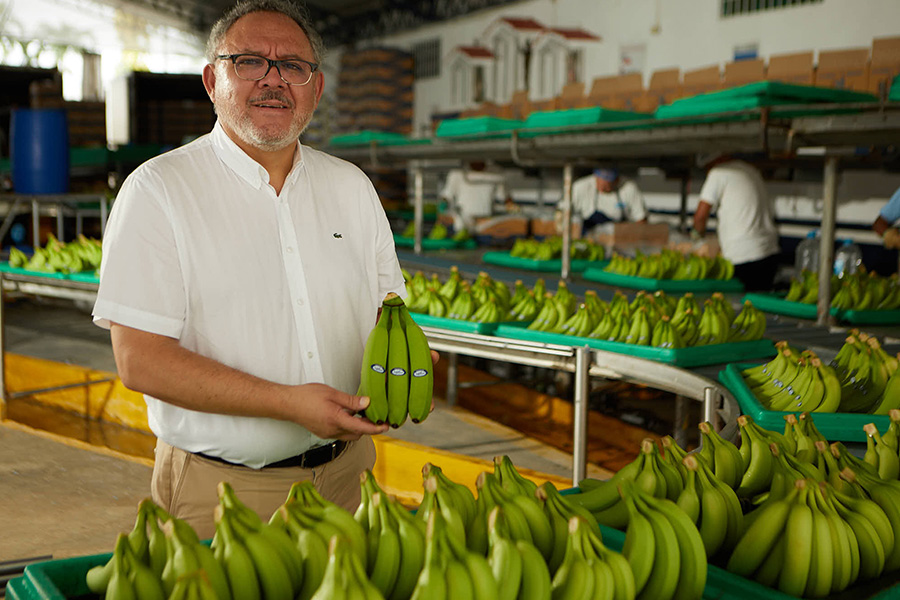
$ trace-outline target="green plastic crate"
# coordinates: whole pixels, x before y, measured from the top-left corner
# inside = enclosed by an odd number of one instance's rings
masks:
[[[422,238],[422,249],[427,250],[456,249],[472,249],[477,248],[477,244],[475,240],[469,239],[462,241],[456,241],[449,238],[435,240],[427,238]],[[410,248],[414,247],[415,241],[413,237],[406,237],[395,234],[393,238],[396,246]]]
[[[807,103],[873,102],[878,100],[876,96],[869,93],[843,89],[795,84],[773,81],[760,81],[743,85],[674,100],[670,105],[688,104],[697,101],[710,101],[740,97],[770,97],[801,101]]]
[[[714,365],[753,358],[767,358],[775,355],[776,351],[772,341],[766,339],[673,349],[652,347],[613,341],[532,330],[527,329],[528,323],[502,324],[496,328],[495,335],[514,339],[577,347],[587,346],[591,348],[618,353],[683,367],[694,367]]]
[[[513,130],[521,128],[524,122],[520,120],[496,118],[498,117],[481,116],[468,118],[443,120],[439,124],[435,133],[436,137],[486,137],[509,136]]]
[[[747,293],[743,299],[751,301],[755,307],[766,312],[799,318],[815,320],[818,315],[817,305],[785,300],[783,294],[765,293]],[[835,308],[831,308],[829,313],[840,321],[850,324],[867,325],[893,325],[900,324],[900,310],[847,310]]]
[[[743,284],[737,279],[720,280],[716,279],[685,280],[663,279],[655,279],[644,277],[632,276],[609,272],[593,266],[584,271],[582,278],[592,281],[613,286],[647,290],[661,290],[665,292],[680,293],[693,292],[697,293],[726,292],[738,292],[743,291]]]
[[[483,254],[482,260],[486,263],[512,268],[543,272],[560,272],[562,267],[562,259],[540,260],[528,258],[511,256],[508,252],[491,251]],[[598,261],[594,261],[578,259],[574,259],[570,261],[570,270],[574,272],[581,272],[592,266],[599,268],[605,267],[609,262],[608,260]]]
[[[652,113],[639,113],[628,111],[614,110],[601,107],[588,107],[584,108],[550,111],[541,111],[529,114],[520,132],[520,137],[525,138],[554,133],[564,132],[569,133],[577,131],[579,126],[583,128],[604,123],[624,123],[630,121],[646,121],[654,118]]]
[[[430,140],[424,138],[420,139],[410,139],[405,135],[394,132],[373,130],[364,130],[358,132],[334,136],[330,139],[329,143],[334,146],[344,146],[367,145],[374,141],[379,145],[384,146],[418,144],[425,144],[430,143]]]
[[[762,427],[769,430],[781,432],[784,430],[784,418],[789,412],[768,410],[759,401],[746,384],[741,373],[744,369],[756,366],[761,363],[733,363],[726,366],[718,375],[719,380],[731,391],[740,406],[742,413],[749,415]],[[814,422],[819,431],[830,441],[865,442],[867,436],[862,427],[868,423],[874,423],[880,431],[886,431],[891,422],[888,416],[856,413],[813,413]]]
[[[443,317],[439,317],[420,313],[410,312],[413,320],[421,326],[433,327],[469,333],[483,334],[488,335],[494,333],[497,328],[501,323],[483,323]],[[506,322],[503,324],[508,324],[513,322]]]
[[[99,284],[99,277],[95,273],[95,271],[84,271],[86,272],[74,273],[69,275],[69,279],[77,282]]]
[[[64,273],[50,273],[38,271],[33,271],[10,266],[8,262],[2,262],[0,265],[0,272],[10,273],[30,276],[41,277],[49,279],[64,279],[68,278],[68,275]]]

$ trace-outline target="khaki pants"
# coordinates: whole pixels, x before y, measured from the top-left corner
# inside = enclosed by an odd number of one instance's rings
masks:
[[[361,495],[359,475],[365,470],[373,468],[375,461],[375,448],[371,438],[367,436],[351,443],[337,459],[313,469],[290,467],[257,470],[246,467],[225,464],[195,455],[158,440],[151,484],[151,494],[153,501],[176,517],[184,520],[194,527],[200,539],[210,539],[215,532],[213,513],[218,502],[217,487],[219,482],[226,481],[234,488],[238,499],[258,513],[266,522],[278,507],[283,504],[293,483],[300,481],[312,481],[322,496],[352,512],[359,506]]]

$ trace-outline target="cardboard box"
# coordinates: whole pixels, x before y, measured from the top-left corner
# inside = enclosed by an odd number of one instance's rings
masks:
[[[682,92],[683,96],[691,96],[703,93],[715,91],[721,89],[721,71],[719,65],[718,64],[707,67],[683,72],[682,83]]]
[[[668,243],[669,237],[669,225],[665,223],[652,224],[644,223],[620,222],[614,224],[613,235],[613,245],[618,246],[641,245],[650,245],[663,247]]]
[[[733,87],[764,80],[766,75],[766,68],[764,60],[760,58],[725,63],[722,86],[724,88]]]
[[[500,240],[515,237],[525,237],[528,232],[528,220],[526,217],[517,215],[501,215],[499,216],[476,219],[475,232],[476,235],[487,236]]]
[[[814,72],[813,51],[783,54],[770,56],[766,76],[768,80],[801,85],[814,85]]]

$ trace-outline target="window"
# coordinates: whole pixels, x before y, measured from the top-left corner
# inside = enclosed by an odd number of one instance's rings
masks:
[[[440,61],[441,47],[439,38],[433,39],[415,43],[412,46],[412,52],[414,59],[414,74],[416,79],[422,79],[440,77]]]
[[[512,93],[510,82],[511,78],[515,76],[514,61],[514,55],[511,51],[512,41],[506,36],[499,36],[494,39],[493,50],[494,57],[493,70],[493,79],[494,99],[498,102],[504,102],[508,100]]]
[[[464,61],[457,61],[451,68],[451,99],[454,105],[459,106],[465,106],[469,103],[468,92],[468,80],[469,74],[467,66]]]
[[[778,8],[803,5],[808,4],[820,3],[824,0],[722,0],[721,16],[726,17],[754,13]]]
[[[486,100],[484,67],[480,65],[474,66],[474,102],[481,103]]]

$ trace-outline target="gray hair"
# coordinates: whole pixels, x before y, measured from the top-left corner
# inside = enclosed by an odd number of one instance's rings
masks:
[[[307,37],[312,48],[314,62],[320,63],[324,55],[325,50],[323,41],[312,25],[311,20],[305,7],[290,0],[240,0],[223,15],[212,27],[208,38],[206,50],[206,57],[210,65],[214,63],[220,47],[228,30],[242,17],[255,12],[274,12],[282,14],[290,18],[298,24]]]

